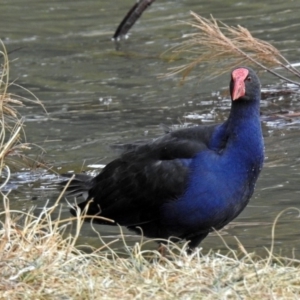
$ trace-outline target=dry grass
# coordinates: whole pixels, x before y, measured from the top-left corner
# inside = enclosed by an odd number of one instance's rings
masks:
[[[198,251],[189,256],[182,250],[175,245],[169,245],[169,257],[162,257],[157,251],[143,250],[142,245],[138,244],[132,248],[124,245],[128,253],[128,257],[121,257],[107,245],[101,249],[92,249],[90,255],[81,251],[75,246],[82,223],[80,219],[76,219],[77,228],[75,236],[62,237],[69,219],[63,222],[59,220],[53,221],[51,217],[51,213],[55,207],[45,208],[39,216],[35,216],[32,212],[10,211],[8,198],[3,196],[5,207],[1,217],[5,217],[0,230],[0,299],[145,299],[149,297],[156,299],[297,299],[300,294],[300,269],[298,260],[276,257],[271,254],[265,259],[255,258],[254,254],[249,254],[239,245],[244,255],[238,259],[235,251],[231,250],[226,256],[216,253],[211,253],[203,255]]]
[[[21,160],[27,164],[28,164],[28,158],[23,154],[23,150],[27,150],[30,149],[30,145],[26,141],[26,137],[23,128],[23,118],[18,112],[17,108],[23,107],[25,102],[32,102],[41,106],[44,108],[41,102],[29,91],[15,83],[9,83],[9,59],[4,44],[0,41],[3,50],[0,53],[0,124],[1,128],[0,133],[0,174],[4,168],[9,174],[9,169],[8,165],[20,164]],[[26,91],[32,99],[27,98],[16,95],[7,91],[13,86]],[[21,140],[25,140],[25,143]]]
[[[179,46],[171,50],[177,55],[186,54],[191,62],[172,69],[168,76],[180,73],[185,77],[198,65],[205,65],[209,64],[209,69],[212,70],[212,76],[214,76],[229,72],[233,68],[240,65],[249,64],[255,65],[267,71],[285,81],[300,86],[300,73],[274,46],[267,42],[256,38],[245,28],[239,25],[235,27],[227,25],[213,18],[209,19],[200,16],[193,12],[191,12],[194,21],[184,23],[196,29],[196,33],[187,35],[185,41]],[[270,67],[280,67],[280,70],[287,70],[288,77],[283,76],[278,70]],[[219,67],[222,64],[222,72]]]

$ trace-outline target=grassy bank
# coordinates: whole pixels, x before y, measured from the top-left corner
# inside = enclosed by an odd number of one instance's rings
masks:
[[[34,216],[31,212],[13,211],[9,210],[9,200],[3,195],[6,210],[2,214],[5,220],[1,225],[0,236],[0,270],[1,274],[0,283],[0,299],[145,299],[151,297],[155,299],[297,299],[300,294],[300,269],[298,260],[276,257],[272,255],[264,259],[254,258],[254,254],[249,254],[244,251],[244,255],[238,258],[233,250],[224,256],[217,253],[210,253],[204,256],[198,251],[189,256],[186,252],[174,245],[169,245],[170,251],[167,257],[163,257],[156,251],[143,250],[141,244],[129,249],[124,243],[129,257],[121,257],[107,245],[106,249],[94,249],[88,254],[81,251],[75,246],[76,240],[81,228],[81,220],[77,220],[77,235],[63,237],[66,222],[52,221],[51,216],[54,207],[47,208],[38,216]]]

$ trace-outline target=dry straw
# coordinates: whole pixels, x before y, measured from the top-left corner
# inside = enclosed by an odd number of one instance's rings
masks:
[[[191,12],[194,21],[184,23],[189,25],[196,29],[196,33],[190,34],[186,36],[186,40],[179,46],[175,47],[172,51],[177,55],[186,54],[191,62],[171,69],[169,76],[180,73],[185,77],[198,65],[209,64],[211,70],[219,70],[215,72],[212,72],[212,76],[220,75],[228,72],[233,68],[240,65],[247,64],[255,65],[287,82],[300,86],[300,73],[274,46],[267,42],[256,38],[245,28],[241,26],[229,26],[224,23],[213,18],[209,19],[200,16],[193,12]],[[280,70],[284,70],[288,72],[288,77],[282,75]],[[218,67],[222,64],[222,70]],[[275,69],[270,67],[280,67]]]
[[[20,164],[22,159],[23,163],[28,163],[29,158],[23,154],[23,150],[27,150],[30,149],[30,144],[21,141],[21,134],[25,140],[25,133],[23,129],[23,118],[18,112],[17,108],[23,107],[25,102],[31,102],[40,105],[44,108],[42,104],[30,91],[15,83],[9,83],[9,61],[7,52],[1,40],[0,41],[3,50],[0,53],[0,124],[1,128],[0,133],[0,171],[1,175],[4,168],[8,174],[9,172],[9,165]],[[33,100],[28,98],[19,96],[7,91],[12,87],[24,90]]]
[[[199,250],[188,256],[184,249],[170,243],[168,247],[169,253],[166,257],[162,257],[158,251],[147,250],[146,243],[137,243],[132,249],[124,243],[124,247],[127,251],[127,256],[120,256],[107,244],[100,249],[90,248],[91,253],[87,254],[76,247],[76,242],[83,222],[79,217],[66,220],[54,219],[51,214],[57,203],[52,207],[44,208],[40,215],[36,216],[32,211],[26,212],[14,210],[10,210],[8,197],[3,196],[5,210],[1,214],[2,220],[0,234],[0,299],[145,299],[151,297],[155,299],[297,299],[300,294],[299,260],[276,257],[270,250],[268,258],[258,258],[252,253],[248,253],[239,242],[240,253],[238,258],[237,252],[230,248],[227,255],[211,252],[205,255]],[[76,235],[64,234],[67,226],[72,219],[76,225]]]

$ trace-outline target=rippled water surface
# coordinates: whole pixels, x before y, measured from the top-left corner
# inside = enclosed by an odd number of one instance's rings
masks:
[[[132,29],[130,38],[122,43],[121,48],[118,52],[110,39],[118,23],[135,0],[103,1],[60,1],[4,0],[1,5],[0,36],[9,51],[22,47],[19,51],[11,53],[10,79],[32,91],[45,105],[48,115],[39,107],[30,103],[20,112],[25,118],[27,141],[44,147],[43,158],[55,172],[77,171],[89,169],[87,165],[94,163],[105,164],[115,157],[109,148],[112,143],[157,136],[162,133],[159,124],[175,125],[184,122],[202,123],[223,121],[227,115],[229,107],[227,90],[228,75],[198,83],[196,70],[184,85],[179,85],[179,77],[158,79],[159,74],[166,73],[169,68],[183,62],[170,62],[159,55],[179,43],[182,36],[193,31],[187,25],[178,24],[177,20],[188,20],[190,9],[206,17],[212,14],[230,25],[241,25],[247,28],[257,37],[271,42],[282,51],[285,56],[293,62],[299,62],[300,36],[299,1],[200,1],[191,0],[171,1],[157,0]],[[248,251],[257,251],[270,246],[272,223],[279,212],[290,207],[300,208],[300,160],[299,156],[300,134],[300,120],[296,118],[262,118],[266,148],[266,162],[258,182],[256,192],[247,208],[223,233],[226,241],[231,247],[237,247],[233,236],[238,237]],[[52,204],[57,196],[53,186],[54,174],[46,171],[15,170],[12,176],[10,202],[12,208],[26,210],[34,205],[40,210],[47,200]],[[291,256],[293,249],[300,257],[299,224],[299,213],[289,209],[281,217],[276,228],[275,249]],[[264,115],[280,111],[299,111],[299,95],[276,95],[263,99],[261,107]],[[80,242],[100,246],[99,240],[88,224],[84,228]],[[225,249],[224,245],[220,238],[212,235],[203,242],[204,249]],[[260,76],[264,89],[280,84],[277,79],[261,72]],[[103,235],[115,236],[120,231],[113,228],[97,227]],[[67,205],[63,202],[63,216],[69,216]],[[28,96],[24,91],[13,87],[13,92]],[[34,159],[40,152],[28,153]],[[138,241],[132,236],[129,241]]]

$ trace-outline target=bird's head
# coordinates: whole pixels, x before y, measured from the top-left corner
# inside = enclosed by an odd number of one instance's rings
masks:
[[[245,67],[238,67],[232,71],[231,75],[230,88],[230,92],[232,101],[241,100],[252,100],[257,99],[257,97],[260,93],[260,83],[259,79],[256,74],[251,68]]]

